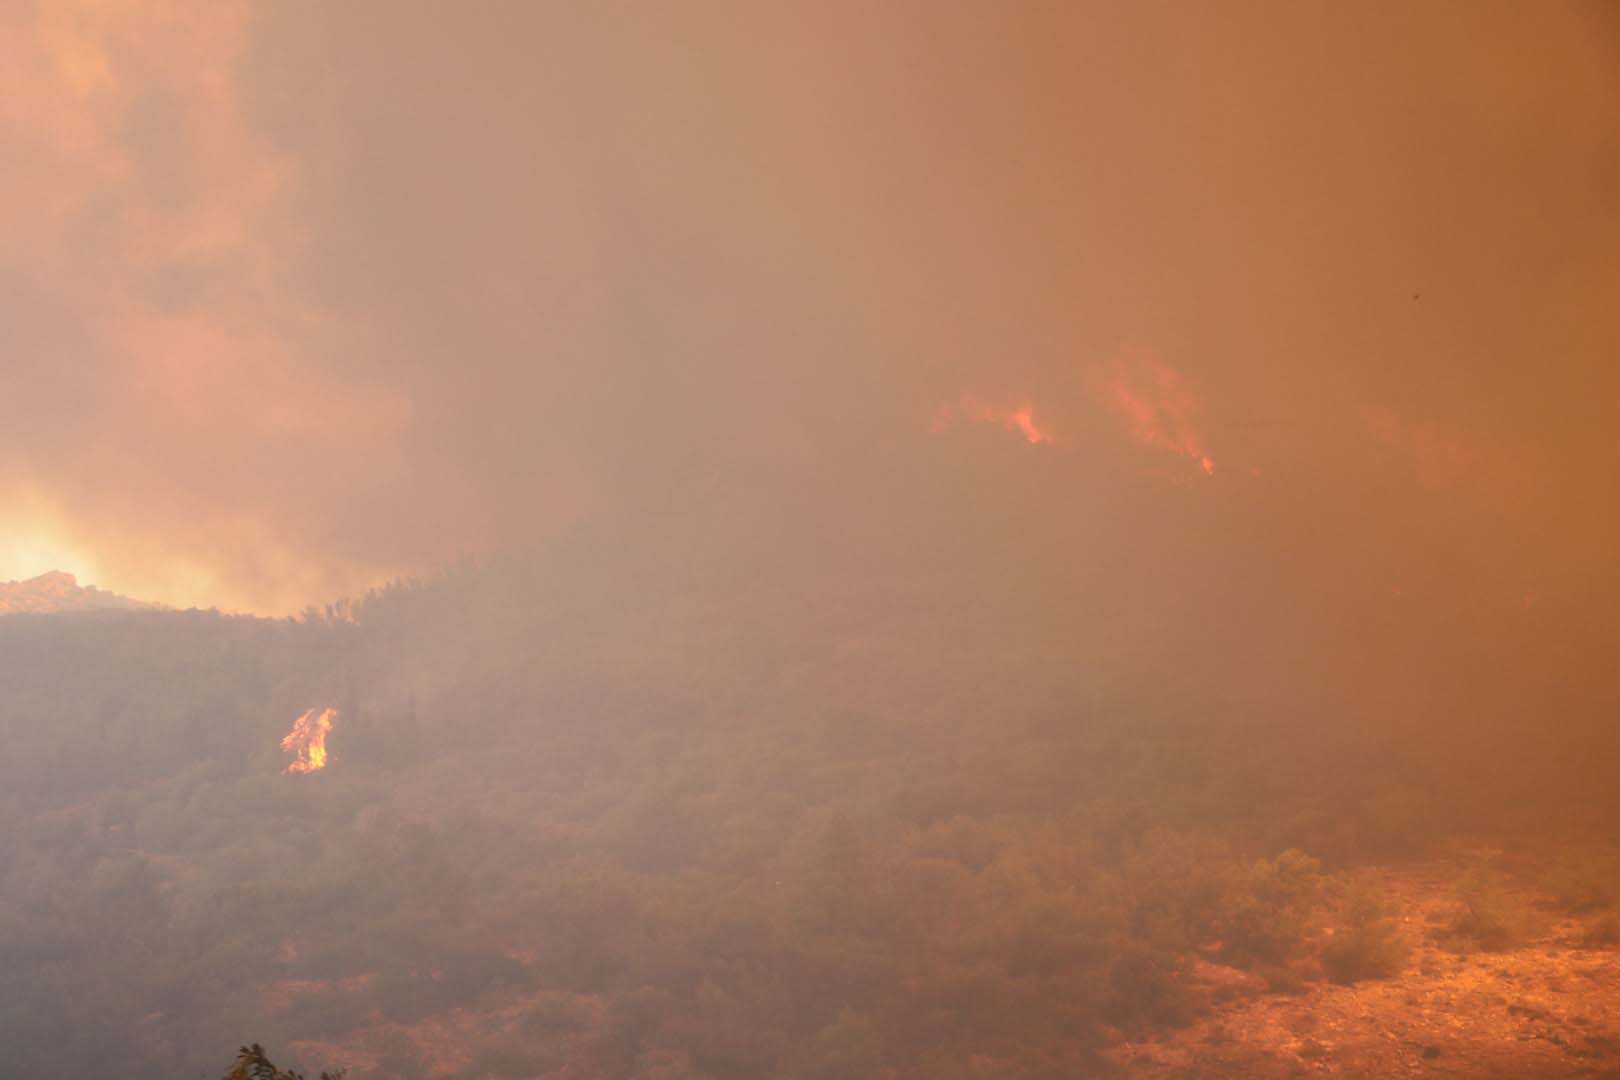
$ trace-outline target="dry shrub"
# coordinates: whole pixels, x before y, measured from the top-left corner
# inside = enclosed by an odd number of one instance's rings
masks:
[[[1411,941],[1398,922],[1377,881],[1370,876],[1353,881],[1345,895],[1344,924],[1324,947],[1322,957],[1324,970],[1334,982],[1346,984],[1369,979],[1394,977],[1403,969],[1411,953]]]
[[[1525,894],[1512,887],[1504,875],[1493,866],[1485,865],[1468,872],[1459,879],[1456,886],[1458,906],[1450,922],[1438,937],[1442,945],[1457,952],[1504,951],[1521,946],[1537,936],[1544,923]]]

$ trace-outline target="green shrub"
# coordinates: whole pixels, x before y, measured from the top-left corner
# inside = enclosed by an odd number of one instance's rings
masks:
[[[1611,854],[1567,859],[1546,876],[1542,883],[1543,888],[1560,909],[1573,913],[1585,913],[1610,908],[1620,901],[1620,857]]]
[[[1542,923],[1528,899],[1520,892],[1513,889],[1500,871],[1489,865],[1479,867],[1463,875],[1456,885],[1458,908],[1440,937],[1441,944],[1458,952],[1487,951],[1503,951],[1523,945],[1540,931]]]
[[[1346,895],[1343,924],[1323,948],[1322,959],[1325,971],[1334,982],[1345,984],[1368,979],[1394,977],[1403,969],[1411,953],[1411,942],[1394,917],[1375,881],[1365,878],[1352,884]]]
[[[1125,1030],[1137,1031],[1159,1027],[1179,1027],[1190,1021],[1193,1014],[1193,1000],[1181,977],[1181,960],[1175,954],[1132,941],[1118,944],[1110,967],[1103,1013],[1108,1021]]]
[[[1225,957],[1237,965],[1251,967],[1264,966],[1276,974],[1298,950],[1304,940],[1308,917],[1321,892],[1320,861],[1291,848],[1271,860],[1259,859],[1229,892],[1221,928]]]
[[[240,1048],[234,1067],[221,1080],[306,1080],[303,1073],[293,1070],[279,1069],[269,1060],[262,1046],[256,1043]],[[335,1072],[322,1071],[319,1080],[343,1080],[346,1070],[340,1069]]]
[[[1197,946],[1219,930],[1215,925],[1234,887],[1233,880],[1239,870],[1225,846],[1209,838],[1159,829],[1148,832],[1124,861],[1118,881],[1131,935],[1157,949],[1180,952]]]
[[[1612,948],[1620,946],[1620,913],[1612,910],[1602,914],[1586,927],[1580,938],[1581,946],[1588,948]]]

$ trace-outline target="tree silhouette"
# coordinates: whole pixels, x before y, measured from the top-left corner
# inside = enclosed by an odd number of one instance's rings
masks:
[[[295,1071],[278,1069],[268,1058],[264,1049],[259,1043],[240,1048],[233,1068],[223,1076],[221,1080],[305,1080],[304,1074]],[[319,1080],[342,1080],[347,1070],[340,1069],[335,1072],[322,1071]]]

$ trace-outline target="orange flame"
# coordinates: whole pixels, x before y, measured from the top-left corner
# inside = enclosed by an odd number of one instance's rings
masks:
[[[1031,445],[1054,443],[1053,435],[1036,422],[1032,405],[1027,400],[1014,407],[997,406],[983,401],[971,395],[964,395],[957,404],[944,406],[940,409],[933,427],[934,431],[941,431],[953,425],[958,418],[972,422],[991,423],[1019,435]]]
[[[1127,420],[1132,436],[1140,443],[1184,456],[1198,465],[1206,475],[1214,475],[1215,463],[1205,449],[1196,424],[1201,405],[1176,371],[1144,355],[1135,355],[1117,362],[1110,373],[1100,374],[1095,381],[1108,405]]]
[[[327,762],[326,738],[338,714],[336,709],[328,708],[318,711],[312,708],[297,718],[291,731],[280,742],[281,749],[295,754],[297,758],[286,767],[286,773],[307,773],[323,769]]]

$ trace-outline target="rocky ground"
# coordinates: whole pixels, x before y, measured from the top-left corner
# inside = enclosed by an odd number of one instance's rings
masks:
[[[1593,917],[1558,917],[1549,911],[1538,935],[1521,946],[1498,952],[1457,953],[1442,946],[1457,903],[1454,885],[1464,866],[1448,860],[1381,872],[1385,888],[1415,946],[1406,969],[1396,977],[1342,985],[1316,980],[1291,993],[1273,993],[1254,977],[1201,961],[1193,973],[1214,1003],[1205,1016],[1188,1028],[1140,1041],[1120,1040],[1107,1055],[1128,1077],[1289,1077],[1316,1074],[1359,1077],[1438,1077],[1503,1078],[1620,1076],[1620,951],[1584,946]]]
[[[1219,962],[1216,947],[1191,965],[1188,976],[1206,1005],[1199,1019],[1184,1028],[1135,1039],[1119,1035],[1104,1056],[1127,1078],[1308,1076],[1516,1078],[1620,1076],[1620,948],[1592,945],[1599,913],[1567,914],[1535,883],[1548,869],[1491,852],[1472,851],[1404,867],[1368,869],[1413,949],[1398,975],[1342,985],[1327,980],[1315,955],[1335,931],[1331,903],[1288,987]],[[404,1026],[373,1015],[339,1042],[302,1042],[293,1046],[302,1061],[349,1065],[358,1075],[559,1077],[568,1080],[605,1080],[586,1064],[585,1042],[606,1027],[605,1005],[596,998],[536,991],[473,1010],[456,1009]],[[1534,917],[1534,933],[1512,948],[1468,952],[1451,933],[1459,908],[1458,880],[1481,862],[1509,866],[1514,887]],[[266,1002],[276,1012],[315,989],[363,989],[364,979],[330,986],[288,982],[276,985]],[[676,1068],[648,1075],[695,1075]]]

